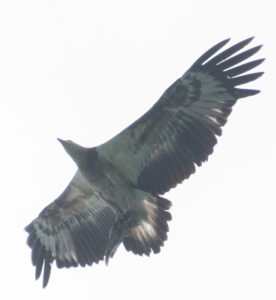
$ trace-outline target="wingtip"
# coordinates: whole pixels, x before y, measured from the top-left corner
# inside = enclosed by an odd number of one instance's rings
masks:
[[[250,43],[254,38],[255,40],[255,36],[252,36],[242,41],[241,43],[245,44],[243,45],[245,46]],[[252,48],[256,49],[256,52],[260,50],[263,46],[263,44],[260,44]]]
[[[253,96],[260,93],[261,91],[262,90],[248,89],[243,89],[235,88],[235,91],[238,98],[245,98],[251,96]]]
[[[63,143],[65,141],[59,138],[56,139],[59,141],[62,145]]]
[[[223,40],[216,45],[220,45],[220,49],[221,48],[227,44],[231,39],[232,38],[227,38]]]
[[[251,74],[253,77],[252,81],[255,80],[263,75],[265,73],[263,71],[254,73]]]
[[[251,42],[255,37],[256,36],[252,36],[248,38],[247,38],[244,40],[242,41],[247,44]]]
[[[262,63],[267,59],[265,58],[262,58],[258,59],[258,61],[259,62],[258,65]],[[263,71],[263,73],[264,73],[264,72]]]
[[[263,46],[263,44],[260,44],[254,47],[255,50],[256,48],[256,52],[260,50]]]
[[[48,256],[45,262],[44,267],[43,283],[42,285],[44,289],[48,284],[49,280],[51,271],[51,264],[48,260]]]
[[[37,265],[35,272],[35,280],[38,280],[41,274],[42,269],[42,265],[39,269]]]

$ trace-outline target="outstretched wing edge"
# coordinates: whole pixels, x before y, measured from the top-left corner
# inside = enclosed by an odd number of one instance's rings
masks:
[[[29,234],[27,243],[32,249],[32,263],[36,267],[35,278],[39,278],[44,266],[43,283],[43,288],[47,285],[49,280],[52,262],[56,259],[56,264],[58,268],[90,265],[93,263],[97,263],[104,258],[108,241],[110,228],[113,226],[116,218],[116,211],[92,191],[91,188],[82,176],[78,170],[72,180],[63,193],[53,202],[44,209],[35,220],[30,223],[25,229]]]
[[[249,38],[227,49],[219,54],[214,56],[230,39],[225,40],[217,44],[202,55],[191,67],[186,73],[169,87],[154,106],[139,119],[116,136],[97,148],[99,154],[110,161],[115,167],[119,169],[139,188],[153,194],[163,194],[195,172],[195,165],[200,166],[212,152],[217,141],[216,136],[221,135],[221,127],[225,124],[234,104],[236,103],[237,99],[257,94],[258,90],[237,88],[237,86],[253,81],[261,76],[263,72],[243,74],[261,64],[264,59],[259,59],[238,65],[259,51],[261,44],[238,54],[236,53],[250,43],[253,38]]]

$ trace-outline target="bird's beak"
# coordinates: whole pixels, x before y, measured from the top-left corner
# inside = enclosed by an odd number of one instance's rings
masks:
[[[59,138],[56,139],[59,141],[63,146],[65,141]]]
[[[60,139],[61,138],[57,138],[57,139],[62,145],[66,152],[71,156],[71,152],[72,148],[70,144],[68,144],[68,141]]]
[[[66,141],[59,138],[56,139],[62,144],[62,145],[67,152],[68,144]]]

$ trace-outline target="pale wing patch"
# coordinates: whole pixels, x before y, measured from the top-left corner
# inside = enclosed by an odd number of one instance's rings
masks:
[[[46,286],[50,277],[51,263],[55,260],[58,267],[68,267],[80,265],[83,266],[98,262],[104,258],[106,250],[110,230],[116,219],[116,211],[97,195],[93,192],[88,184],[83,178],[78,171],[71,182],[59,198],[45,208],[35,220],[26,227],[26,231],[30,234],[26,243],[32,248],[32,260],[33,264],[36,268],[36,279],[39,278],[43,267],[44,267],[43,286]]]

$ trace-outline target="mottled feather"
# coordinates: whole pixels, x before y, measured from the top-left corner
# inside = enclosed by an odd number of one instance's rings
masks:
[[[58,267],[68,267],[80,265],[83,266],[98,262],[104,258],[109,236],[109,232],[115,221],[116,215],[116,211],[102,199],[96,195],[81,174],[78,171],[68,186],[62,194],[52,203],[43,210],[38,217],[28,225],[25,229],[29,234],[27,242],[32,249],[32,262],[36,269],[36,280],[40,277],[44,265],[44,273],[43,286],[47,285],[49,279],[51,267],[51,263],[55,260]]]
[[[258,66],[264,59],[259,59],[236,66],[239,63],[249,58],[259,50],[261,46],[257,46],[238,54],[236,53],[250,43],[253,38],[249,38],[233,46],[213,57],[215,53],[223,47],[230,39],[224,40],[213,47],[200,57],[182,77],[175,81],[164,93],[156,104],[139,119],[108,142],[98,147],[99,153],[111,162],[114,166],[122,171],[136,186],[155,195],[162,194],[174,187],[195,172],[195,165],[200,166],[212,152],[217,140],[216,136],[221,135],[221,127],[225,124],[234,104],[236,103],[237,99],[257,94],[259,90],[243,89],[235,87],[255,80],[264,73],[260,72],[243,75],[242,74]]]
[[[244,89],[237,86],[253,81],[262,75],[262,72],[243,74],[262,64],[263,58],[244,63],[262,47],[258,46],[239,52],[253,40],[249,38],[217,54],[218,51],[228,43],[229,39],[222,41],[203,54],[184,75],[174,82],[164,93],[156,104],[140,118],[119,134],[104,144],[94,148],[84,148],[71,141],[59,140],[67,152],[77,164],[78,170],[69,185],[61,195],[41,212],[37,218],[25,228],[29,235],[26,243],[32,248],[31,261],[36,268],[35,275],[36,279],[43,273],[43,287],[47,285],[50,277],[51,265],[55,261],[58,268],[91,265],[104,259],[107,263],[122,242],[127,250],[139,255],[148,255],[159,252],[167,237],[171,215],[168,211],[171,205],[170,201],[159,196],[174,187],[195,172],[195,168],[203,163],[213,151],[214,147],[232,109],[238,99],[257,94],[258,90]]]

